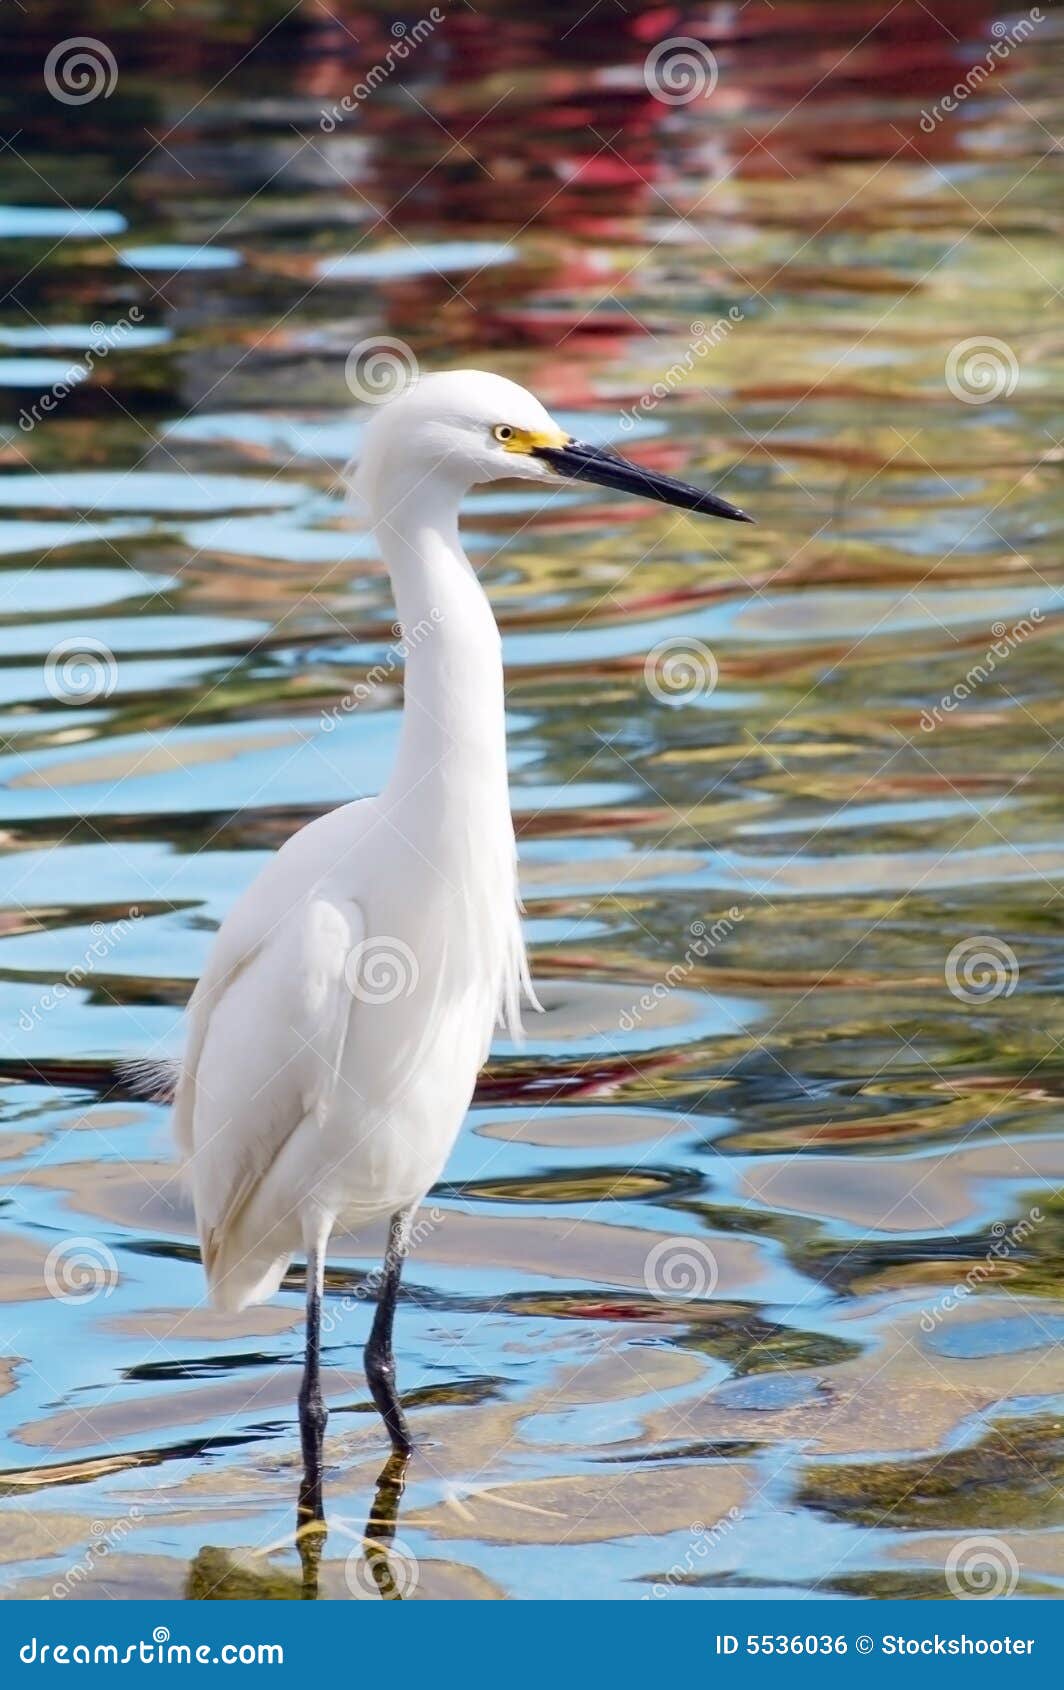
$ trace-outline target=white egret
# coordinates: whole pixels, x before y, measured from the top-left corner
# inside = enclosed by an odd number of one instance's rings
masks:
[[[518,477],[548,485],[572,478],[634,493],[689,511],[751,521],[725,500],[572,439],[529,392],[495,374],[461,371],[425,376],[377,413],[368,426],[354,488],[366,503],[404,629],[428,630],[408,644],[403,719],[394,768],[382,794],[345,805],[309,824],[286,843],[226,916],[188,1007],[186,1043],[173,1097],[176,1138],[189,1167],[205,1269],[215,1305],[234,1311],[272,1296],[297,1251],[306,1251],[306,1359],[299,1404],[306,1488],[319,1513],[325,1409],[320,1386],[320,1324],[326,1249],[336,1222],[353,1227],[387,1215],[390,1228],[378,1303],[365,1353],[366,1380],[397,1453],[413,1447],[395,1382],[391,1329],[413,1212],[443,1171],[499,1019],[517,1033],[522,992],[532,996],[519,915],[515,844],[508,793],[500,637],[487,599],[460,544],[459,501],[473,485]]]

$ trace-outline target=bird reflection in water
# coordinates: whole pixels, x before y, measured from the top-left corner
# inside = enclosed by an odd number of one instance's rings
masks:
[[[397,1578],[388,1552],[394,1541],[410,1457],[408,1453],[393,1452],[386,1461],[377,1479],[373,1502],[362,1536],[365,1576],[359,1579],[359,1585],[368,1592],[375,1588],[383,1600],[402,1600],[405,1594],[406,1579]],[[322,1504],[321,1473],[319,1468],[305,1469],[298,1510],[296,1539],[302,1570],[302,1599],[318,1600],[320,1565],[328,1532]]]
[[[329,1533],[322,1505],[321,1472],[304,1473],[298,1509],[295,1538],[301,1569],[299,1577],[275,1567],[266,1559],[285,1545],[276,1543],[262,1553],[262,1569],[236,1558],[227,1550],[206,1545],[190,1564],[185,1593],[189,1600],[317,1600],[329,1593],[322,1590],[322,1562]],[[353,1547],[347,1561],[346,1583],[352,1595],[398,1601],[410,1594],[411,1584],[405,1559],[398,1568],[391,1552],[411,1456],[392,1452],[378,1475],[371,1507],[361,1535],[336,1521],[337,1533],[345,1543],[353,1539],[361,1553]]]

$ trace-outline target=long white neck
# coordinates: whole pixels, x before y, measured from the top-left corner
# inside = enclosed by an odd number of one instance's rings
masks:
[[[462,548],[458,531],[459,487],[429,477],[406,502],[375,518],[374,529],[391,577],[401,627],[405,669],[405,705],[397,759],[385,793],[393,802],[418,792],[420,804],[459,809],[468,816],[473,791],[504,807],[509,822],[501,642],[490,605]]]
[[[508,789],[501,642],[490,605],[460,544],[457,513],[463,489],[441,476],[430,476],[405,498],[397,498],[393,488],[374,514],[374,531],[391,576],[405,651],[405,702],[397,758],[382,799],[425,864],[434,865],[450,899],[457,898],[464,941],[473,958],[467,974],[487,982],[489,1005],[516,1038],[521,1036],[520,1002],[522,993],[538,1008],[530,982],[519,913],[516,856]]]

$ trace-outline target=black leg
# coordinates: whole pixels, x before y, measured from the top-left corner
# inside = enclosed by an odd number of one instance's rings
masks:
[[[298,1402],[304,1469],[299,1511],[303,1521],[323,1519],[322,1484],[323,1441],[328,1416],[321,1392],[320,1368],[321,1305],[324,1274],[324,1245],[307,1252],[306,1346],[305,1365]]]
[[[409,1455],[414,1447],[402,1410],[395,1382],[395,1367],[392,1343],[392,1330],[402,1268],[410,1227],[414,1212],[413,1208],[395,1213],[391,1220],[381,1288],[371,1332],[364,1354],[365,1370],[372,1397],[385,1423],[395,1453]]]

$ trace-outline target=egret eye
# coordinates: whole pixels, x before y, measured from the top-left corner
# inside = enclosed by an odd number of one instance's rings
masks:
[[[501,443],[506,443],[512,439],[515,431],[510,425],[498,425],[492,430],[495,440]]]

